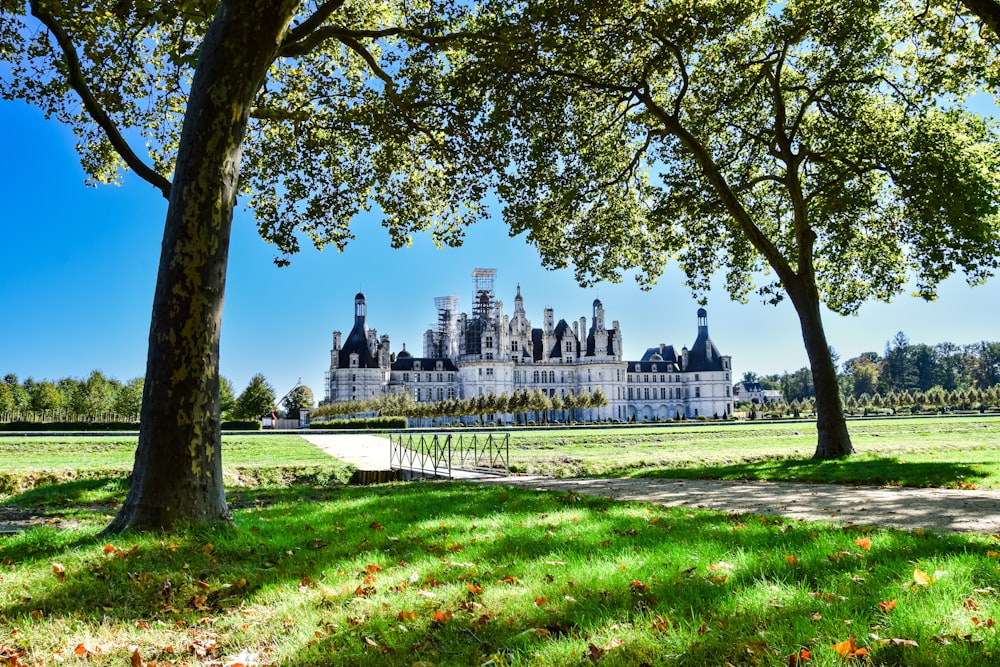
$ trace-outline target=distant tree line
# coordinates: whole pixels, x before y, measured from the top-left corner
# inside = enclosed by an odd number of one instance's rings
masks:
[[[403,416],[439,425],[458,422],[484,425],[498,422],[501,415],[513,415],[516,424],[521,424],[600,420],[600,415],[588,411],[608,405],[607,396],[598,388],[593,392],[569,393],[565,396],[549,396],[539,388],[534,391],[518,390],[511,394],[487,394],[466,399],[449,399],[433,402],[416,402],[409,393],[390,394],[364,399],[327,403],[312,411],[311,418],[369,415],[384,416]]]
[[[137,377],[123,383],[94,369],[86,379],[68,377],[57,380],[36,380],[30,377],[21,382],[16,374],[6,374],[0,384],[0,421],[101,421],[138,422],[145,378]],[[252,377],[244,391],[236,396],[229,379],[220,377],[220,393],[222,420],[256,420],[277,410],[274,389],[262,373]],[[312,406],[312,391],[300,384],[288,394],[282,404],[283,410],[297,417],[299,408]]]
[[[865,352],[839,365],[838,380],[845,406],[850,407],[866,398],[869,402],[878,397],[884,401],[891,396],[901,400],[908,394],[912,402],[928,405],[958,405],[989,401],[991,393],[1000,383],[1000,342],[984,342],[962,345],[946,342],[933,345],[911,343],[902,331],[891,340],[887,341],[883,353]],[[816,396],[808,367],[796,371],[760,376],[752,372],[744,373],[744,381],[759,381],[765,389],[781,390],[785,402],[803,402]],[[928,395],[934,397],[933,401],[927,400]],[[966,401],[963,396],[972,397]]]

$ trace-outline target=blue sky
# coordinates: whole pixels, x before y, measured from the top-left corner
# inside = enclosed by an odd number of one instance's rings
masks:
[[[353,318],[353,296],[360,290],[368,296],[369,325],[390,336],[393,349],[422,353],[422,332],[435,322],[434,296],[458,295],[466,312],[472,296],[471,272],[477,267],[497,268],[496,291],[510,313],[516,286],[520,282],[529,319],[539,327],[544,307],[554,307],[556,319],[589,318],[594,297],[603,301],[608,319],[620,321],[626,358],[638,358],[646,348],[658,344],[691,345],[696,337],[696,303],[672,266],[653,290],[644,293],[631,280],[581,290],[570,271],[548,272],[541,267],[537,252],[520,237],[511,239],[498,219],[470,228],[463,248],[437,250],[428,238],[416,238],[413,247],[396,251],[376,218],[358,220],[354,228],[357,238],[343,253],[305,248],[286,269],[273,266],[274,250],[258,237],[251,215],[239,207],[234,226],[222,335],[221,370],[240,392],[254,373],[263,372],[281,396],[301,380],[321,399],[334,329],[349,331]],[[22,103],[0,103],[0,120],[5,129],[0,174],[3,197],[0,290],[4,310],[0,326],[0,374],[15,373],[21,378],[85,377],[93,368],[124,381],[143,374],[152,296],[166,203],[154,189],[130,174],[122,186],[85,187],[71,132]],[[824,313],[828,339],[843,360],[870,349],[881,353],[887,341],[901,330],[915,343],[1000,341],[1000,278],[972,289],[955,277],[944,283],[934,304],[904,295],[889,304],[869,303],[853,318]],[[721,353],[731,355],[737,376],[748,370],[766,374],[807,366],[798,323],[790,304],[732,303],[720,288],[708,295],[709,330]]]

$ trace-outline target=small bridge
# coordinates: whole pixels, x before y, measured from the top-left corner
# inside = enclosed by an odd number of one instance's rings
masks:
[[[468,479],[509,475],[509,434],[494,432],[454,433],[414,433],[400,432],[389,434],[390,440],[389,456],[391,469],[400,471],[404,476],[455,479]]]

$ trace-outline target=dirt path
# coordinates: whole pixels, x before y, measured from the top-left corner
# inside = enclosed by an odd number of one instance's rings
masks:
[[[1000,491],[928,489],[777,482],[738,482],[714,480],[686,480],[631,478],[596,479],[555,479],[540,477],[510,477],[483,481],[492,484],[506,484],[541,490],[552,490],[657,503],[667,506],[686,506],[735,513],[748,512],[796,519],[830,521],[853,525],[867,525],[909,529],[926,529],[938,532],[957,532],[1000,533]]]

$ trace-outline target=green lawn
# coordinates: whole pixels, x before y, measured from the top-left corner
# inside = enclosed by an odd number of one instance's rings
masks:
[[[848,424],[858,454],[843,462],[813,462],[811,458],[815,448],[815,426],[810,423],[717,423],[657,427],[556,430],[511,430],[511,462],[519,472],[569,476],[641,476],[889,483],[922,486],[935,486],[1000,488],[1000,417],[928,417],[885,420],[857,420]]]
[[[90,480],[110,477],[124,478],[131,472],[138,437],[87,435],[60,436],[40,435],[25,437],[0,437],[0,497],[24,489],[59,482]],[[296,435],[225,435],[223,439],[224,474],[227,485],[235,486],[295,480],[304,476],[347,481],[354,469],[333,459],[311,444]]]
[[[117,666],[129,664],[158,665],[584,665],[843,665],[852,664],[965,666],[996,663],[1000,645],[994,619],[1000,618],[997,538],[857,529],[676,509],[559,494],[448,483],[414,483],[367,487],[256,489],[231,494],[235,526],[102,540],[97,533],[108,517],[66,503],[48,506],[57,523],[0,540],[0,664]],[[841,653],[850,637],[869,657],[844,658]]]

